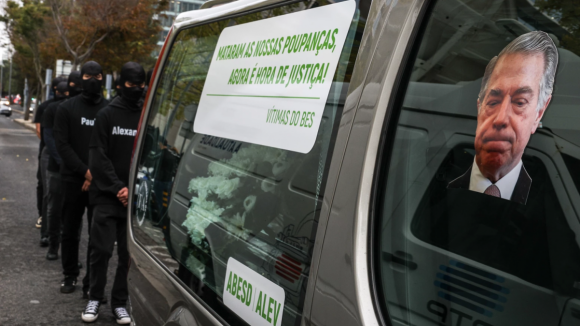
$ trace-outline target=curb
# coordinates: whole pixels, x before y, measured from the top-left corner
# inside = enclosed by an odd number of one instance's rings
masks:
[[[33,123],[29,121],[26,121],[22,119],[13,119],[14,122],[19,124],[32,131],[36,133],[36,125]]]
[[[12,109],[12,111],[17,112],[23,115],[24,115],[24,111],[23,111],[21,106],[19,105],[10,105],[10,106]]]

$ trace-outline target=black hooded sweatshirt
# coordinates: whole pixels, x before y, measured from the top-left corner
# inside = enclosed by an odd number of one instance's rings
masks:
[[[35,117],[34,115],[33,123],[39,123],[41,124],[40,133],[40,151],[41,153],[45,146],[42,122],[44,113],[48,106],[52,104],[57,100],[56,98],[52,98],[52,99],[47,100],[41,104],[39,106],[36,110]]]
[[[45,145],[49,153],[49,160],[47,169],[52,172],[60,172],[60,167],[61,159],[57,152],[53,132],[55,115],[58,107],[61,103],[67,99],[66,95],[65,95],[68,90],[67,81],[62,81],[57,86],[56,101],[50,104],[46,109],[43,115],[41,126],[42,132],[44,137]]]
[[[61,103],[67,100],[67,97],[63,97],[50,104],[45,111],[43,117],[41,125],[41,132],[42,130],[45,146],[49,152],[49,161],[47,169],[52,172],[60,172],[60,168],[61,158],[56,148],[56,142],[54,136],[54,122],[56,114],[57,109]]]
[[[50,105],[58,100],[56,96],[52,98],[41,103],[36,110],[33,121],[33,123],[37,123],[41,124],[40,137],[40,154],[45,146],[43,131],[43,125],[42,125],[44,113],[48,107]],[[58,77],[52,80],[51,85],[52,89],[54,90],[60,82],[64,80],[62,77]]]
[[[121,96],[116,98],[105,108],[98,112],[94,129],[90,144],[90,150],[89,167],[93,177],[90,189],[90,204],[95,205],[122,205],[117,196],[118,192],[128,185],[130,166],[133,148],[142,109],[138,104],[139,95],[136,87],[126,88],[123,82],[128,81],[139,84],[145,80],[145,73],[141,66],[133,62],[129,62],[124,65],[121,71],[121,85],[122,89]]]
[[[92,134],[96,116],[98,111],[107,106],[108,101],[103,98],[101,94],[101,81],[92,78],[88,80],[82,80],[83,93],[60,104],[57,110],[54,122],[54,134],[57,150],[62,160],[60,171],[64,181],[75,182],[83,182],[86,173],[88,169],[89,153],[89,145]],[[81,75],[87,74],[94,76],[102,73],[101,67],[95,61],[90,61],[83,65],[81,71]]]
[[[63,102],[82,93],[82,89],[80,85],[82,84],[82,78],[79,71],[74,71],[68,76],[68,81],[60,82],[57,86],[57,90],[62,94],[68,91],[69,95],[50,104],[45,111],[43,117],[41,126],[43,130],[45,145],[49,151],[50,157],[49,155],[48,171],[59,173],[62,160],[56,148],[56,144],[53,131],[57,108]]]

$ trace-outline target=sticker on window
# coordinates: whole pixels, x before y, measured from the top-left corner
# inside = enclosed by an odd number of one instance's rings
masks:
[[[249,324],[255,326],[281,326],[284,307],[285,293],[283,288],[277,285],[231,257],[228,259],[223,298],[224,304]]]
[[[508,200],[525,205],[532,181],[523,164],[521,158],[532,134],[536,132],[545,111],[551,101],[558,59],[558,51],[550,35],[541,31],[534,31],[519,36],[511,42],[495,57],[491,59],[486,68],[477,101],[478,112],[474,146],[476,154],[473,163],[465,173],[449,183],[448,189],[465,189]]]
[[[194,132],[304,153],[309,152],[314,144],[337,66],[352,20],[356,4],[353,0],[227,28],[220,35],[203,90],[194,124]]]

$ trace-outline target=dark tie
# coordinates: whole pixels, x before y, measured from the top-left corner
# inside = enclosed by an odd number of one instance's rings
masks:
[[[485,194],[496,197],[501,197],[501,194],[499,188],[495,185],[491,184],[484,192],[484,194]]]

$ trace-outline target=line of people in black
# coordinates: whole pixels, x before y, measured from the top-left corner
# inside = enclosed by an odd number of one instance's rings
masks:
[[[38,107],[34,120],[40,140],[37,199],[40,219],[36,222],[41,234],[40,247],[48,247],[47,260],[58,260],[60,250],[64,278],[60,286],[61,293],[72,293],[76,290],[77,280],[80,275],[79,248],[83,219],[86,211],[89,235],[85,276],[82,281],[83,298],[89,301],[81,316],[84,323],[97,321],[100,306],[108,302],[104,294],[108,265],[116,243],[119,258],[111,295],[111,308],[118,324],[130,324],[131,320],[125,306],[128,298],[127,279],[129,260],[126,237],[129,169],[134,142],[141,114],[147,76],[142,66],[134,62],[123,64],[117,83],[117,96],[110,101],[102,96],[103,72],[99,63],[91,61],[84,64],[80,71],[72,72],[67,79],[57,77],[51,84],[56,96]]]

